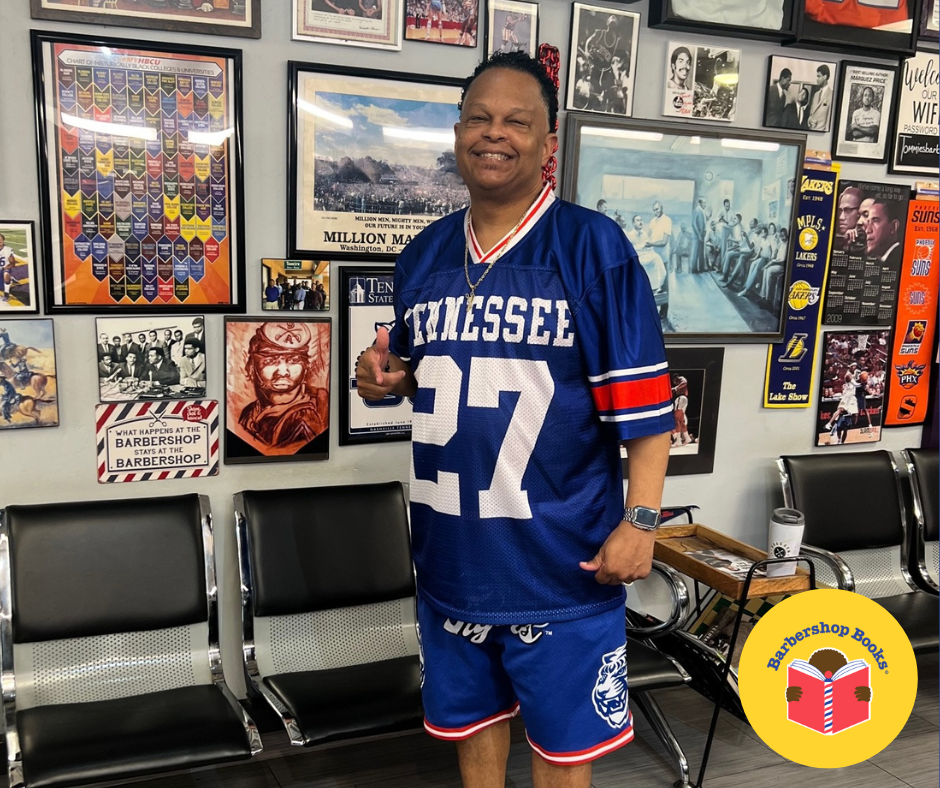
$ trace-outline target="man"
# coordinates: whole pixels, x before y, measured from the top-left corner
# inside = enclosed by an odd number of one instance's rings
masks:
[[[135,386],[141,378],[142,372],[142,365],[137,353],[134,349],[129,349],[125,357],[125,360],[121,368],[121,376],[128,385]]]
[[[99,342],[96,349],[97,351],[97,357],[100,362],[103,359],[105,355],[112,355],[114,348],[109,339],[107,333],[99,333]]]
[[[13,276],[12,271],[15,266],[19,264],[12,248],[7,245],[3,234],[0,234],[0,271],[2,271],[2,299],[4,302],[9,301],[11,285],[16,281]]]
[[[671,440],[673,446],[682,446],[695,442],[688,430],[687,412],[689,403],[688,398],[688,381],[683,375],[674,375],[672,379],[673,410],[675,426],[672,433]]]
[[[872,87],[866,86],[862,92],[862,105],[852,113],[847,139],[865,143],[877,143],[880,130],[881,112],[873,106],[874,94]]]
[[[541,177],[556,145],[557,92],[539,63],[520,52],[484,60],[465,84],[454,141],[459,170],[469,190],[472,206],[426,227],[403,251],[396,267],[394,328],[378,328],[375,345],[363,351],[357,369],[357,390],[364,399],[380,401],[389,393],[414,397],[411,515],[424,672],[423,697],[428,732],[455,741],[465,788],[503,787],[510,741],[508,720],[520,706],[533,750],[533,783],[541,788],[589,788],[592,760],[633,738],[627,701],[622,582],[648,574],[656,526],[672,425],[670,387],[656,309],[647,278],[624,234],[612,220],[557,199]],[[631,464],[625,514],[618,442],[627,444]]]
[[[313,385],[310,379],[316,363],[323,363],[311,355],[312,333],[306,324],[270,322],[261,325],[250,340],[245,371],[257,397],[240,412],[238,419],[239,425],[257,440],[269,446],[284,448],[294,445],[301,447],[320,435],[328,426],[328,395],[325,389]]]
[[[147,341],[145,347],[145,352],[149,353],[150,350],[156,348],[161,350],[161,356],[165,356],[163,343],[159,340],[156,330],[150,330],[147,334]]]
[[[200,317],[195,317],[191,322],[192,331],[185,336],[184,341],[194,340],[198,345],[200,351],[205,352],[206,342],[204,326],[204,318]]]
[[[861,188],[850,186],[845,188],[840,196],[838,206],[838,227],[837,238],[840,248],[845,249],[854,239],[855,233],[859,220],[861,203],[865,198]]]
[[[705,198],[699,198],[693,211],[692,218],[692,224],[693,244],[691,252],[690,273],[702,273],[705,268],[705,240],[707,232],[708,221]]]
[[[633,245],[641,264],[646,272],[654,292],[659,291],[667,277],[667,271],[661,256],[649,246],[650,234],[648,230],[644,228],[643,220],[641,215],[637,214],[632,217],[632,229],[626,232],[627,237]]]
[[[616,76],[613,71],[613,61],[615,56],[619,56],[622,62],[627,62],[628,54],[621,45],[621,35],[619,29],[619,20],[617,15],[612,14],[607,17],[605,27],[596,29],[586,40],[582,50],[590,69],[590,79],[594,96],[604,96],[610,88],[616,84]]]
[[[113,361],[117,364],[122,364],[124,360],[127,350],[120,335],[114,335],[111,339],[111,343],[113,347],[112,355]]]
[[[598,199],[596,206],[596,210],[603,215],[607,216],[608,212],[608,208],[607,201],[603,199]]]
[[[502,31],[502,42],[500,47],[500,51],[508,52],[520,49],[519,42],[515,30],[516,25],[525,18],[525,14],[508,11],[504,23]]]
[[[180,384],[187,388],[194,388],[205,389],[206,381],[206,371],[205,356],[195,341],[183,341],[183,354],[178,364]]]
[[[716,220],[712,220],[709,226],[709,230],[704,242],[705,254],[705,265],[707,270],[720,270],[720,262],[723,245],[722,233]]]
[[[115,364],[111,354],[105,354],[98,363],[98,372],[99,378],[102,383],[109,383],[121,377],[121,367]]]
[[[685,46],[678,46],[672,53],[670,57],[670,75],[667,82],[667,88],[678,91],[690,91],[692,88],[689,78],[691,73],[692,59],[691,51]]]
[[[279,285],[272,279],[270,279],[264,293],[265,302],[263,306],[265,310],[278,310],[282,291]]]
[[[137,336],[137,345],[139,349],[139,360],[143,363],[146,358],[148,345],[146,333],[139,333]]]
[[[672,260],[673,244],[672,230],[673,231],[672,219],[664,213],[663,203],[657,200],[652,205],[653,218],[649,222],[650,239],[648,245],[657,250],[668,270],[672,270],[673,266]]]
[[[833,94],[832,89],[829,85],[830,71],[828,64],[821,64],[817,69],[816,75],[817,81],[817,87],[811,100],[808,123],[808,128],[813,131],[826,133],[829,129],[831,104]]]
[[[163,347],[153,346],[148,348],[147,366],[144,371],[143,378],[150,388],[170,387],[179,383],[179,374],[177,369],[166,360]]]
[[[176,329],[172,331],[172,338],[169,347],[169,359],[174,365],[178,367],[184,354],[184,335],[181,329]]]
[[[866,258],[877,259],[898,271],[901,259],[901,249],[899,236],[900,220],[896,202],[882,197],[872,199],[865,212],[859,217],[866,234]]]
[[[784,68],[780,71],[777,82],[770,86],[767,95],[765,113],[765,126],[774,127],[783,127],[785,123],[784,113],[785,109],[790,102],[788,92],[792,79],[792,71],[788,68]]]

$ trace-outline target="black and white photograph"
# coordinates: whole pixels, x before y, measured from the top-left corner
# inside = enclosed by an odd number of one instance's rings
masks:
[[[851,62],[844,62],[837,97],[837,124],[832,140],[832,154],[834,159],[874,162],[887,162],[892,111],[899,67]]]
[[[537,56],[538,42],[538,4],[516,0],[490,0],[487,4],[486,47],[486,55],[491,56],[499,51],[504,53],[516,51],[523,52],[533,57]]]
[[[297,260],[274,258],[262,258],[261,267],[262,308],[267,311],[328,311],[330,307],[330,262],[326,260]]]
[[[157,317],[96,317],[95,362],[99,384],[99,398],[102,403],[150,400],[202,399],[206,392],[206,348],[205,319],[203,315],[175,316]]]
[[[405,38],[412,41],[469,47],[476,47],[480,21],[479,16],[480,0],[406,0],[405,9]]]
[[[741,53],[737,50],[675,42],[668,42],[664,75],[665,81],[663,104],[663,115],[687,119],[731,121],[735,118]]]
[[[293,38],[297,40],[393,50],[402,50],[401,20],[401,0],[293,0]]]
[[[934,51],[918,51],[916,55],[902,61],[889,164],[889,171],[893,173],[918,175],[936,179],[938,172],[940,117],[938,110],[938,90],[940,79],[940,59],[935,47]]]
[[[641,16],[636,13],[577,3],[573,3],[568,78],[567,109],[588,111],[621,116],[631,116],[633,112],[633,100],[637,44]]]
[[[769,59],[768,74],[769,82],[765,99],[763,126],[768,127],[827,133],[830,129],[834,99],[834,86],[837,76],[838,64],[834,62],[810,60],[772,55]]]
[[[822,344],[824,351],[820,382],[814,445],[818,447],[881,441],[882,416],[885,388],[885,380],[890,350],[888,329],[876,331],[828,332],[823,335]]]

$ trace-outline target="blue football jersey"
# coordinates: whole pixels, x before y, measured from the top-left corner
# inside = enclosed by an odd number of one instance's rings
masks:
[[[460,620],[492,624],[560,621],[594,613],[623,603],[622,587],[600,585],[578,563],[592,558],[622,517],[623,495],[619,440],[672,431],[674,426],[669,379],[659,319],[647,276],[621,229],[607,217],[560,200],[546,187],[519,227],[484,255],[476,241],[466,210],[447,216],[424,229],[401,254],[395,272],[395,324],[390,337],[390,351],[410,363],[418,383],[413,410],[410,501],[413,545],[419,592],[436,610]],[[470,255],[469,279],[479,283],[469,308],[465,253]],[[499,258],[481,282],[481,276],[496,254]]]

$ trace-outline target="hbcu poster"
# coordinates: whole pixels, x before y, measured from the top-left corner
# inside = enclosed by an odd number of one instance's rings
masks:
[[[900,426],[924,423],[930,392],[930,371],[938,311],[938,273],[936,252],[940,206],[937,201],[913,200],[909,208],[899,291],[899,306],[889,371],[891,383],[884,421],[886,426]]]
[[[791,282],[787,299],[783,341],[769,346],[765,381],[764,408],[804,408],[809,406],[822,306],[821,295],[825,288],[832,232],[838,171],[805,170],[801,178],[799,211],[797,218],[797,238],[791,262]]]

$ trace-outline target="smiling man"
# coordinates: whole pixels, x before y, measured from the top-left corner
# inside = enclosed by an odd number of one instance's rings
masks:
[[[446,216],[420,233],[401,254],[395,272],[395,323],[390,336],[380,327],[374,346],[363,351],[357,370],[358,392],[367,400],[381,400],[388,392],[414,397],[411,491],[411,520],[418,589],[426,730],[456,743],[465,788],[503,788],[510,741],[509,718],[521,712],[533,753],[533,782],[536,788],[589,788],[592,761],[633,739],[628,703],[623,582],[649,574],[673,419],[669,379],[659,321],[648,278],[620,227],[608,217],[557,199],[542,174],[556,146],[557,93],[541,64],[521,53],[512,53],[485,60],[465,82],[455,143],[456,159],[471,198],[471,209]],[[627,444],[632,468],[625,509],[619,442]]]

